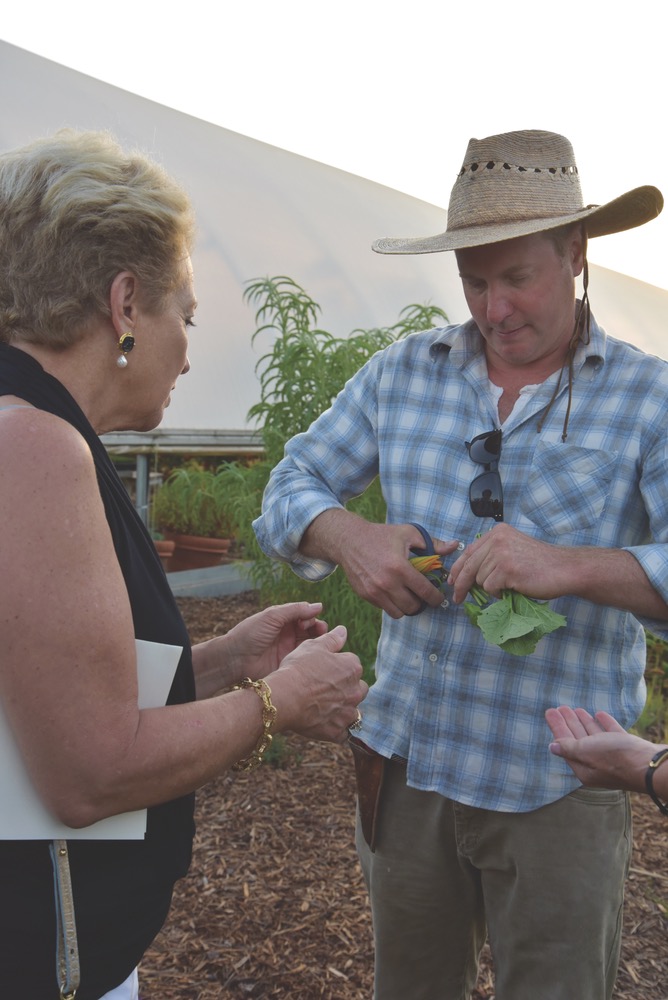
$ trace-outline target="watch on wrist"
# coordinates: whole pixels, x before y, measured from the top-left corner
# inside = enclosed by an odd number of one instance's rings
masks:
[[[653,785],[654,774],[656,770],[662,763],[668,759],[668,748],[664,748],[656,753],[650,761],[645,776],[645,784],[647,792],[653,801],[657,806],[663,815],[668,815],[668,805],[662,802],[655,791]]]

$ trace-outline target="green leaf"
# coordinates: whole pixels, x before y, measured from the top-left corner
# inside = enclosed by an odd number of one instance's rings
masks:
[[[538,634],[535,630],[532,632],[517,638],[510,639],[499,646],[503,651],[512,655],[523,656],[529,655],[533,653],[540,638],[542,638],[542,634]]]
[[[515,610],[523,614],[529,613],[527,609],[530,607],[532,615],[537,619],[538,623],[537,627],[543,636],[567,624],[565,616],[551,610],[547,602],[541,602],[528,598],[521,594],[514,593],[513,600]]]
[[[482,607],[468,603],[463,605],[471,622],[480,628],[486,640],[513,655],[528,655],[532,653],[540,639],[558,628],[566,625],[566,618],[562,615],[552,611],[546,602],[540,602],[513,591],[507,590],[502,593],[501,599]]]
[[[537,624],[537,618],[532,615],[519,614],[514,612],[511,601],[504,598],[486,607],[479,617],[478,624],[486,640],[493,644],[500,645],[508,640],[525,635],[533,631]]]
[[[463,607],[469,619],[474,625],[478,625],[478,621],[479,617],[482,612],[482,609],[479,605],[466,602]]]

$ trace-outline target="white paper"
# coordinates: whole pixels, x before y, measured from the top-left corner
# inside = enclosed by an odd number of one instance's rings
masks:
[[[0,840],[10,839],[127,840],[143,839],[146,831],[146,810],[139,810],[107,818],[85,828],[73,829],[61,823],[48,811],[35,791],[0,703]],[[140,709],[165,706],[182,651],[182,647],[135,639],[137,654],[138,688],[138,705]]]

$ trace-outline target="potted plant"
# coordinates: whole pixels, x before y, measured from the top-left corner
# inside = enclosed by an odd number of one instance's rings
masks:
[[[172,571],[211,566],[220,564],[229,551],[231,543],[231,532],[230,519],[226,512],[224,492],[217,481],[216,472],[205,468],[194,462],[174,470],[167,480],[157,489],[153,499],[152,518],[160,533],[166,538],[174,541],[175,547],[170,566]]]
[[[151,537],[157,552],[161,560],[165,572],[170,572],[171,568],[171,562],[175,549],[175,543],[173,539],[167,539],[160,531],[151,530]]]

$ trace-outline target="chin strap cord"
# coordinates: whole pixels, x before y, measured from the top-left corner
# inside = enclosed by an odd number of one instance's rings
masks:
[[[578,304],[573,333],[569,344],[566,362],[561,368],[556,386],[544,413],[538,423],[536,433],[540,433],[561,387],[564,370],[568,369],[568,402],[562,432],[562,442],[567,441],[569,419],[571,412],[574,375],[574,358],[579,342],[587,346],[590,341],[591,310],[588,295],[588,288],[589,278],[587,257],[585,251],[583,270],[583,295]]]

